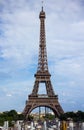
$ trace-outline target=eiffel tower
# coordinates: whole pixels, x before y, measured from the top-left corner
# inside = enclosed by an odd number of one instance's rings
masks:
[[[48,69],[47,55],[46,46],[45,28],[45,13],[42,6],[42,9],[39,15],[40,23],[40,39],[39,50],[38,65],[36,74],[34,75],[35,77],[35,81],[34,86],[32,92],[28,97],[28,100],[26,101],[26,105],[24,109],[23,113],[25,117],[29,117],[28,116],[31,112],[34,109],[41,106],[50,108],[54,113],[55,115],[59,117],[61,113],[62,115],[64,112],[58,101],[58,95],[55,95],[51,82],[50,78],[51,76]],[[39,84],[41,83],[45,83],[46,89],[46,94],[38,94]]]

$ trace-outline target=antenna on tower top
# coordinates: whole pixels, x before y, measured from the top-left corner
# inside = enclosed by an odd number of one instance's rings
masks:
[[[43,10],[43,5],[44,1],[42,0],[42,12]]]

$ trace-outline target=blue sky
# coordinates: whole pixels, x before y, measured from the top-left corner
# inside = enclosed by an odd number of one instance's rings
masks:
[[[32,90],[34,83],[34,75],[37,70],[38,57],[39,47],[39,32],[40,28],[39,23],[39,13],[41,9],[42,3],[41,5],[41,0],[0,0],[0,111],[4,111],[14,109],[18,111],[23,111],[28,95],[32,92]],[[49,70],[52,76],[51,77],[52,84],[55,92],[59,97],[59,101],[63,107],[64,111],[69,111],[84,110],[84,1],[82,0],[44,0],[44,9],[46,13],[46,22],[45,20],[46,28],[46,42],[47,46],[48,60]],[[44,88],[41,88],[40,92],[44,92]]]

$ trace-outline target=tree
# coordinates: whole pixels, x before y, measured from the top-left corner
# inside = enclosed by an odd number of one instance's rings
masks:
[[[71,118],[72,119],[74,119],[72,120],[76,122],[80,121],[84,121],[84,112],[80,111],[76,112],[67,112],[63,114],[60,116],[60,120],[67,120]]]
[[[25,117],[21,114],[19,114],[14,110],[10,110],[12,111],[7,111],[0,114],[0,125],[3,126],[4,125],[4,121],[9,121],[9,126],[12,126],[13,125],[12,121],[23,120],[24,118]]]

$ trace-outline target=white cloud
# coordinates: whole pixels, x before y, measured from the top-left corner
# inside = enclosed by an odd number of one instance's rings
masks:
[[[12,95],[11,94],[7,94],[6,96],[11,97]]]
[[[0,50],[1,48],[0,57],[0,77],[2,77],[1,82],[5,80],[7,84],[4,83],[4,88],[8,88],[8,86],[10,86],[8,90],[5,94],[9,97],[10,95],[10,103],[13,97],[15,101],[14,95],[19,95],[19,100],[21,104],[21,97],[22,93],[24,93],[22,97],[24,97],[26,90],[26,94],[31,92],[30,86],[34,87],[33,86],[34,82],[30,78],[35,67],[37,67],[38,57],[37,59],[38,52],[39,46],[38,48],[39,40],[39,17],[40,5],[41,5],[40,1],[36,1],[16,0],[9,0],[9,4],[6,0],[1,0],[0,3],[1,11],[0,15],[1,19],[0,34]],[[66,96],[64,92],[69,92],[72,87],[73,89],[73,93],[75,93],[75,89],[78,89],[80,86],[80,89],[84,89],[83,87],[84,81],[83,79],[84,75],[84,42],[84,31],[83,29],[84,27],[83,8],[79,2],[74,0],[57,0],[53,0],[51,1],[45,1],[44,4],[44,10],[46,10],[46,40],[48,53],[49,67],[50,72],[52,75],[52,81],[55,81],[54,82],[53,86],[57,86],[53,89],[59,93],[61,94],[60,97],[64,96],[68,97],[68,102],[70,98],[71,100],[71,95],[67,94]],[[72,102],[76,102],[76,98],[74,94],[74,101]],[[62,89],[64,94],[60,93],[60,90],[62,93]],[[81,96],[79,95],[78,95],[80,100]],[[69,87],[66,89],[67,85]],[[65,101],[66,105],[67,101]],[[3,85],[2,83],[1,86]]]

